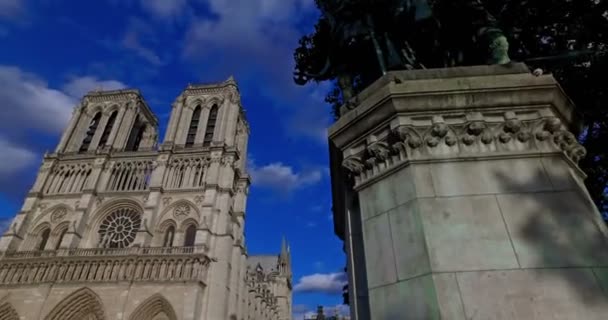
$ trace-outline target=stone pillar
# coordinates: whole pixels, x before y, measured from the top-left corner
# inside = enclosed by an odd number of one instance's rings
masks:
[[[230,193],[223,191],[218,191],[215,196],[215,203],[214,207],[218,210],[215,214],[215,219],[212,228],[212,238],[210,242],[210,256],[214,259],[209,268],[208,286],[209,294],[209,301],[207,307],[207,319],[229,319],[229,297],[230,293],[229,285],[233,246],[233,238],[225,233],[231,220],[230,221],[229,210]],[[211,171],[218,173],[220,170],[220,161],[211,162]],[[216,177],[211,181],[218,181]]]
[[[187,137],[187,133],[189,128],[193,111],[192,107],[186,106],[188,107],[184,107],[182,113],[181,112],[180,124],[177,128],[177,130],[174,143],[181,146],[185,145]]]
[[[37,176],[34,184],[30,190],[30,193],[42,193],[45,185],[47,181],[49,174],[51,171],[56,161],[55,159],[45,159],[41,167]]]
[[[225,136],[226,132],[225,132],[227,124],[228,118],[231,112],[231,104],[229,99],[224,99],[222,104],[218,110],[217,120],[213,137],[213,142],[225,142]]]
[[[56,153],[64,152],[68,142],[71,138],[76,127],[80,120],[83,108],[83,106],[81,105],[74,108],[72,116],[67,128],[63,133],[60,141],[56,148]]]
[[[113,149],[117,149],[116,148],[115,144],[116,138],[123,122],[127,107],[122,105],[118,111],[117,117],[114,123],[112,130],[109,135],[108,140],[105,147],[109,146]]]
[[[97,150],[100,141],[106,126],[109,119],[109,114],[103,111],[100,121],[94,134],[91,142],[89,146],[88,151],[93,151]]]
[[[209,105],[204,105],[206,106],[202,106],[200,115],[199,122],[195,139],[195,145],[202,146],[202,145],[204,141],[205,133],[211,108],[211,106]]]
[[[126,109],[116,136],[115,141],[113,146],[120,151],[125,149],[132,129],[137,115],[137,107],[134,101],[130,101],[125,108]]]
[[[82,108],[78,123],[76,123],[75,127],[67,142],[64,152],[78,152],[82,144],[82,142],[89,127],[92,116],[87,113],[86,109]]]
[[[232,102],[228,102],[225,107],[228,108],[227,112],[227,116],[225,122],[225,127],[223,130],[223,137],[225,142],[227,146],[234,146],[236,138],[237,126],[237,122],[240,108],[239,105]]]
[[[608,311],[608,268],[608,252],[599,249],[608,246],[608,231],[583,184],[585,176],[576,164],[586,153],[572,133],[574,111],[570,101],[552,76],[533,76],[523,64],[390,72],[360,93],[358,106],[341,117],[330,129],[335,231],[345,241],[349,260],[349,276],[356,290],[367,290],[367,295],[351,291],[351,303],[360,304],[360,297],[369,296],[370,316],[355,314],[356,319],[552,319],[558,316],[565,319],[602,319]],[[362,241],[357,240],[360,222]],[[357,279],[366,279],[366,286],[359,283]],[[366,268],[359,267],[362,259]]]
[[[184,104],[184,99],[181,94],[172,105],[172,109],[170,119],[170,121],[166,130],[164,139],[163,144],[171,144],[175,141],[177,126],[178,126]]]

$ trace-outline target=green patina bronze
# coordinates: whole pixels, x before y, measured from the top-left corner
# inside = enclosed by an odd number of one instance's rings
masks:
[[[499,27],[495,18],[487,11],[479,0],[315,0],[323,15],[317,27],[326,35],[324,47],[325,64],[317,68],[309,66],[297,69],[294,75],[295,83],[302,84],[312,81],[322,81],[336,78],[344,101],[349,101],[354,95],[353,66],[365,63],[376,65],[369,71],[379,76],[390,70],[403,69],[418,69],[425,68],[424,60],[415,53],[420,50],[440,55],[444,65],[438,67],[448,67],[466,64],[506,64],[511,61],[508,54],[509,42]],[[410,40],[416,37],[422,27],[429,25],[438,30],[442,28],[458,29],[461,36],[457,39],[440,39],[440,31],[426,32],[424,41],[412,45]],[[465,52],[461,47],[475,48],[475,54]],[[369,52],[365,61],[361,61],[361,52]]]

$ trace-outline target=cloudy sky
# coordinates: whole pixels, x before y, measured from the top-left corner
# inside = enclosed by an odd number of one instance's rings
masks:
[[[252,132],[250,143],[250,171],[254,180],[248,203],[246,233],[250,254],[279,252],[282,235],[291,243],[295,282],[294,308],[299,317],[319,304],[335,307],[344,312],[340,294],[345,278],[342,272],[345,262],[341,243],[333,234],[325,131],[330,123],[329,107],[322,102],[329,85],[298,87],[291,80],[293,65],[292,53],[300,36],[311,31],[318,14],[312,0],[101,0],[97,1],[57,0],[0,0],[0,151],[0,217],[5,218],[15,214],[33,180],[45,150],[52,150],[76,103],[85,92],[95,89],[139,88],[161,121],[161,131],[165,128],[171,103],[188,83],[223,81],[233,74],[239,84]]]

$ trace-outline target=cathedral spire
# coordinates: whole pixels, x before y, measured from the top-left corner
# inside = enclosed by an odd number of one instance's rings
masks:
[[[286,257],[289,251],[289,247],[286,240],[285,236],[283,236],[282,239],[281,252],[281,256]]]

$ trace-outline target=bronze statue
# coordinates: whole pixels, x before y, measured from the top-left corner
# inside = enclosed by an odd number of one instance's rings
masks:
[[[369,78],[376,78],[389,70],[425,68],[425,57],[433,54],[442,58],[436,60],[444,61],[443,65],[432,65],[438,67],[448,67],[466,64],[505,64],[510,62],[508,51],[509,45],[495,18],[486,10],[479,0],[316,0],[317,5],[323,15],[317,25],[317,38],[304,37],[300,48],[296,49],[296,62],[304,59],[308,55],[326,60],[321,67],[299,63],[293,78],[297,84],[304,84],[310,81],[320,81],[336,79],[342,95],[342,100],[348,103],[354,95],[355,74]],[[431,31],[424,34],[425,25]],[[449,36],[443,36],[445,30],[449,30]],[[463,49],[475,48],[475,52],[467,51]],[[425,53],[418,56],[418,50]]]

